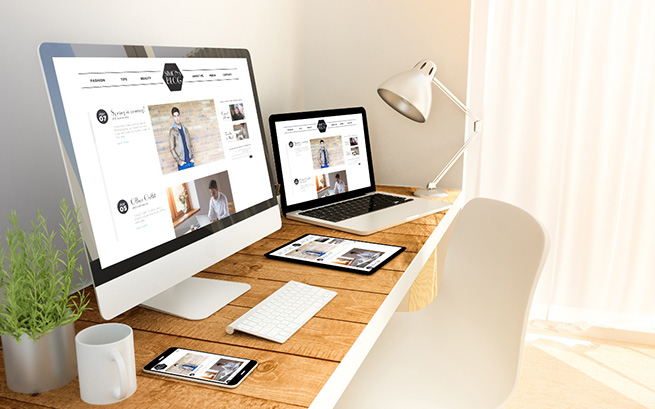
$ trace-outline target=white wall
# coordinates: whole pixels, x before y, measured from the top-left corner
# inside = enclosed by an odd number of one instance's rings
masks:
[[[437,76],[461,101],[466,101],[470,0],[357,0],[307,0],[304,20],[305,108],[314,109],[361,105],[367,109],[377,184],[423,186],[434,178],[463,144],[465,115],[442,93],[433,87],[433,105],[429,121],[420,125],[396,113],[379,98],[376,91],[379,84],[391,76],[411,68],[423,58],[432,59],[438,66]],[[462,188],[462,164],[460,160],[440,183],[440,187]]]
[[[264,119],[271,113],[302,109],[302,82],[298,79],[302,75],[301,16],[303,8],[301,0],[251,1],[146,1],[118,0],[103,2],[70,0],[53,2],[16,0],[3,5],[3,21],[0,25],[0,44],[2,90],[0,97],[2,156],[0,163],[0,235],[4,236],[8,223],[6,214],[13,209],[18,210],[24,226],[42,208],[52,228],[58,225],[58,202],[65,197],[70,202],[70,195],[37,53],[40,42],[55,42],[168,45],[248,48],[251,53]]]

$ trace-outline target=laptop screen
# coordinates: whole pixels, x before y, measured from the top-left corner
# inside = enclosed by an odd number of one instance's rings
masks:
[[[303,204],[319,205],[354,196],[363,192],[374,190],[374,185],[365,112],[363,108],[348,108],[335,110],[272,115],[269,119],[279,181],[282,185],[283,205],[293,208]]]

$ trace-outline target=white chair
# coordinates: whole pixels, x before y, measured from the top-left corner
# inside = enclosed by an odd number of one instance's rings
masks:
[[[414,312],[395,313],[336,406],[341,409],[426,408],[473,409],[500,408],[508,402],[516,387],[519,377],[528,314],[535,288],[548,252],[549,240],[541,223],[518,207],[491,199],[477,198],[469,201],[463,208],[455,223],[446,258],[443,276],[436,299],[424,309]]]

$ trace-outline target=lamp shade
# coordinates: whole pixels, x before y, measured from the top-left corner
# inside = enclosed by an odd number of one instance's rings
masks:
[[[432,98],[432,82],[437,70],[436,64],[429,60],[423,60],[418,63],[410,70],[399,74],[383,82],[378,88],[377,92],[384,101],[401,114],[417,122],[423,123],[428,119],[430,111]]]

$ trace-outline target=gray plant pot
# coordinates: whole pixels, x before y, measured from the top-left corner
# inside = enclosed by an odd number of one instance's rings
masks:
[[[58,388],[72,381],[77,375],[74,322],[58,327],[35,342],[26,335],[21,336],[19,343],[9,335],[2,335],[3,352],[7,386],[13,391],[21,393],[38,393]]]

